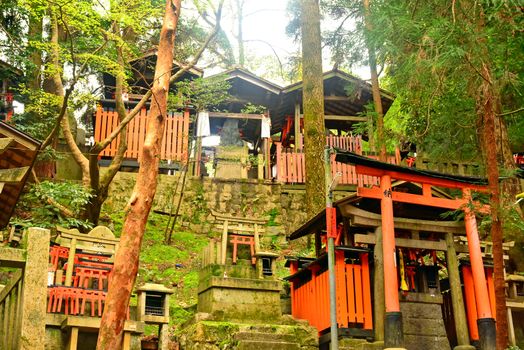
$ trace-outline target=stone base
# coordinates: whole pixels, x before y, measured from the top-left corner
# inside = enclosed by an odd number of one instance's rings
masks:
[[[213,350],[226,349],[253,350],[318,350],[317,330],[305,324],[298,322],[292,325],[286,324],[271,324],[257,325],[206,320],[195,321],[195,322],[181,330],[177,338],[181,350],[188,349],[200,349]]]
[[[400,302],[403,318],[404,345],[407,350],[451,350],[445,329],[442,313],[442,309],[440,303],[413,302]]]
[[[282,288],[280,281],[272,280],[239,278],[219,276],[213,276],[204,272],[201,276],[198,291],[198,312],[208,313],[218,320],[232,320],[259,323],[270,322],[279,319],[281,314],[280,292]]]
[[[475,350],[476,348],[474,346],[470,345],[458,345],[453,348],[453,350]]]

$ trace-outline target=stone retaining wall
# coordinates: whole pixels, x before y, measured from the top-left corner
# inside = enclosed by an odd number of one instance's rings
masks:
[[[208,229],[207,224],[215,219],[211,215],[211,210],[241,217],[263,218],[270,221],[268,231],[280,234],[288,234],[292,232],[307,220],[305,212],[305,191],[303,185],[283,185],[279,183],[269,181],[204,178],[192,177],[187,178],[180,213],[183,224],[190,225],[196,231]],[[137,173],[118,172],[109,190],[110,196],[104,205],[106,212],[112,212],[124,209],[135,183]],[[180,180],[178,175],[159,175],[158,186],[152,210],[157,210],[169,213],[172,207],[176,208],[179,199],[180,185],[177,191],[177,184]],[[350,191],[337,191],[336,199],[347,195]]]

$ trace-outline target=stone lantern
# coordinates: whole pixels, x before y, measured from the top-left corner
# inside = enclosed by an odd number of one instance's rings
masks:
[[[136,289],[138,300],[138,320],[146,323],[147,324],[157,324],[159,327],[159,350],[167,350],[168,338],[169,310],[169,301],[170,295],[174,293],[173,289],[168,288],[160,284],[147,283]]]

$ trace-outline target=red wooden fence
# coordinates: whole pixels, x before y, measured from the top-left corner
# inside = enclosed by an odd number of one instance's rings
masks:
[[[335,267],[336,273],[337,322],[340,328],[359,328],[372,331],[373,325],[370,282],[368,258],[368,253],[361,254],[361,263],[346,264],[343,251],[337,251]],[[303,280],[301,276],[291,279],[292,284],[291,291],[292,313],[293,317],[306,320],[320,332],[330,327],[329,302],[329,290],[328,271],[317,264],[312,264],[305,268],[311,270],[311,279]]]
[[[169,113],[166,122],[161,151],[161,160],[183,161],[187,159],[188,153],[189,121],[189,111],[182,114]],[[147,112],[143,108],[138,115],[127,125],[127,142],[128,146],[125,155],[126,158],[138,159],[144,142],[147,128]],[[118,116],[115,111],[107,111],[99,107],[96,112],[95,121],[94,137],[97,142],[104,139],[116,128],[119,123]],[[113,157],[117,153],[120,137],[117,137],[109,146],[104,149],[101,155]]]
[[[280,142],[276,142],[276,156],[277,180],[286,183],[304,183],[306,178],[305,167],[305,155],[301,152],[296,152],[292,150],[283,148]],[[335,162],[335,155],[332,155],[331,164],[331,171],[333,176],[338,173],[342,174],[338,184],[353,185],[357,184],[362,185],[379,185],[378,177],[357,175],[353,165]],[[361,155],[361,137],[345,136],[341,137],[335,136],[328,136],[326,139],[327,145],[356,153]],[[388,156],[388,163],[396,164],[395,156]],[[375,155],[369,157],[376,159]]]

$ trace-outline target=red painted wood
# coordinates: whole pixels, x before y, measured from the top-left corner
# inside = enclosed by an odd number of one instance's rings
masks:
[[[372,312],[371,289],[370,285],[369,264],[369,253],[361,254],[362,274],[362,280],[364,311],[364,324],[363,328],[369,330],[373,329],[373,316]]]
[[[477,323],[477,313],[475,296],[473,278],[471,268],[470,266],[462,266],[462,271],[464,287],[464,296],[466,304],[466,311],[468,322],[469,334],[471,340],[479,340],[478,328]]]

